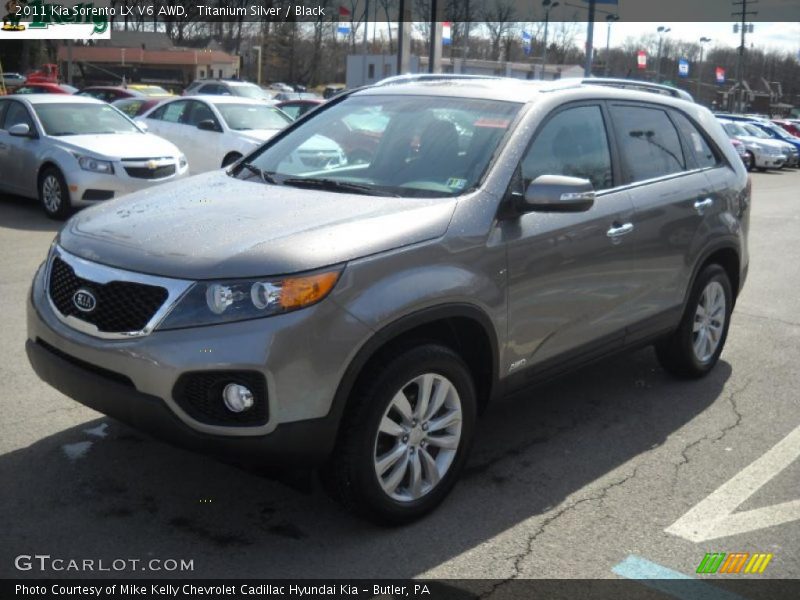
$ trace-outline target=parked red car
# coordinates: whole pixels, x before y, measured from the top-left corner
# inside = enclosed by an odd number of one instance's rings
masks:
[[[790,121],[786,120],[775,119],[771,121],[785,130],[789,133],[795,136],[800,137],[800,126]]]
[[[77,92],[77,88],[64,84],[41,82],[34,83],[27,83],[15,89],[13,94],[38,94],[42,93],[55,94],[73,94]]]
[[[160,102],[172,97],[170,96],[151,97],[138,96],[132,97],[122,98],[111,102],[112,106],[116,107],[131,118],[139,116],[143,114]]]

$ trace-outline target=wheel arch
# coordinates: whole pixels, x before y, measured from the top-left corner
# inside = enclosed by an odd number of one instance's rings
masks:
[[[733,295],[734,305],[740,291],[741,273],[741,259],[739,250],[734,244],[726,243],[709,248],[701,257],[698,261],[692,276],[691,283],[687,290],[684,302],[685,307],[690,292],[699,274],[710,264],[717,264],[723,268],[726,272],[730,281]]]
[[[370,367],[377,365],[386,359],[389,353],[422,342],[440,343],[452,349],[465,361],[472,374],[478,396],[478,409],[484,409],[497,390],[499,348],[496,334],[490,318],[482,309],[467,303],[434,306],[406,315],[387,325],[372,335],[362,346],[348,365],[335,393],[331,414],[338,426],[348,407],[352,392],[356,388],[361,377]]]

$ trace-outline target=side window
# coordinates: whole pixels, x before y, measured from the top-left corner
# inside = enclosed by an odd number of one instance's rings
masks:
[[[293,119],[297,119],[301,114],[301,106],[297,105],[287,105],[280,108]]]
[[[198,93],[203,94],[220,95],[224,92],[224,88],[218,84],[206,84],[199,88]]]
[[[521,172],[525,189],[535,179],[541,175],[564,175],[589,179],[597,190],[607,189],[613,186],[613,180],[608,140],[602,112],[599,106],[581,106],[561,111],[549,120],[539,132],[522,159]]]
[[[0,129],[6,129],[3,125],[5,114],[10,103],[11,102],[4,101],[0,102]]]
[[[694,156],[696,168],[709,168],[717,166],[720,162],[719,158],[709,144],[704,136],[692,122],[687,117],[680,113],[676,112],[672,112],[672,116],[686,144]]]
[[[150,118],[161,120],[166,122],[177,123],[181,122],[182,117],[187,107],[189,101],[177,101],[175,102],[171,102],[161,107],[152,114]]]
[[[623,157],[628,167],[628,183],[660,177],[685,170],[686,166],[678,133],[664,110],[642,106],[616,105],[611,108],[618,143]]]
[[[3,127],[5,131],[18,124],[27,124],[33,131],[33,124],[26,108],[20,102],[10,102],[5,117]]]
[[[182,123],[196,127],[201,121],[207,120],[211,120],[218,126],[220,126],[213,112],[205,103],[197,101],[191,101],[189,104],[189,108],[185,111]]]

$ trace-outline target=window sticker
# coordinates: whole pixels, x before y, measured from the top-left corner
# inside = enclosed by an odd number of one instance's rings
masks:
[[[464,188],[468,180],[461,178],[452,178],[452,177],[447,180],[446,186],[452,189],[456,190],[460,190]]]

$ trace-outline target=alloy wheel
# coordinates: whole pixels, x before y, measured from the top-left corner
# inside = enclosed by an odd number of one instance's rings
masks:
[[[725,292],[721,284],[716,281],[710,281],[703,291],[697,305],[694,318],[692,340],[695,357],[702,363],[709,361],[717,350],[724,330],[726,315],[726,303]]]
[[[45,208],[51,213],[56,213],[60,209],[62,201],[62,192],[61,185],[56,176],[48,173],[43,180],[42,185],[42,195]]]

